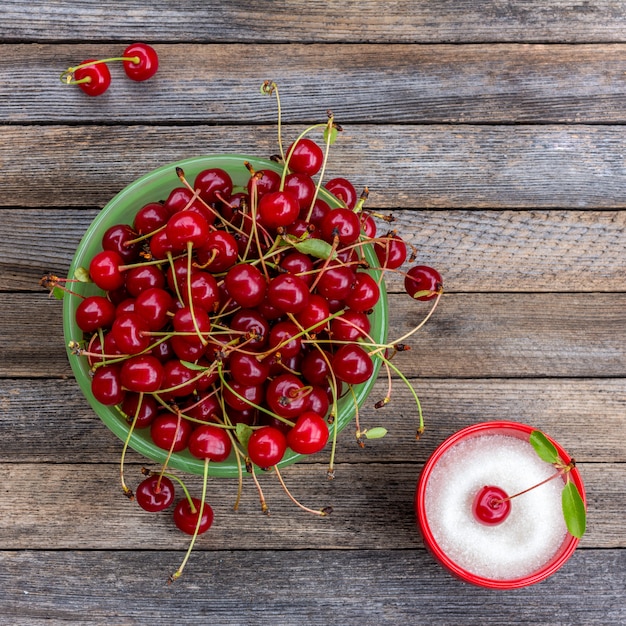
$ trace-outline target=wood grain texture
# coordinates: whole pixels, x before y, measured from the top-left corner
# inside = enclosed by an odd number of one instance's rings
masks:
[[[564,377],[623,377],[626,373],[626,349],[623,340],[625,326],[626,294],[536,294],[459,294],[444,295],[434,315],[412,340],[413,350],[401,356],[403,372],[409,376],[438,377],[532,377],[541,376]],[[3,359],[0,363],[0,376],[27,377],[58,377],[70,374],[62,332],[61,303],[42,294],[14,294],[0,302],[0,317],[4,320],[0,343]],[[390,299],[390,341],[401,336],[419,324],[429,309],[425,303],[416,303],[405,295],[391,294]],[[38,340],[37,351],[32,350],[32,337]]]
[[[574,127],[554,125],[486,126],[407,126],[403,125],[369,126],[355,125],[345,129],[330,157],[328,176],[345,176],[359,189],[370,187],[372,208],[447,208],[534,209],[557,208],[584,209],[617,209],[626,207],[626,164],[623,153],[626,126],[578,125]],[[133,180],[155,168],[183,159],[209,153],[242,153],[268,157],[276,152],[276,126],[194,126],[87,126],[54,126],[0,126],[4,141],[0,146],[0,162],[3,168],[3,192],[0,196],[0,206],[15,206],[18,197],[21,206],[36,207],[65,206],[71,207],[102,206]],[[284,136],[295,138],[303,127],[285,126]],[[28,186],[24,172],[38,184]],[[121,163],[119,154],[129,155]]]
[[[348,427],[338,438],[337,459],[345,463],[398,463],[408,461],[422,464],[435,447],[454,432],[472,423],[505,419],[531,424],[555,438],[581,463],[626,463],[626,449],[623,444],[626,439],[626,382],[622,379],[430,379],[411,379],[411,384],[420,397],[427,430],[416,443],[417,410],[414,399],[407,387],[398,380],[394,381],[391,404],[377,411],[373,404],[387,392],[386,380],[380,379],[375,385],[371,397],[360,410],[361,427],[383,426],[389,430],[385,439],[368,442],[365,451],[358,447],[354,438],[354,426]],[[0,459],[7,463],[112,463],[119,459],[123,445],[102,423],[81,394],[75,381],[40,379],[21,380],[3,379],[0,391],[0,431],[11,432],[11,437],[0,438]],[[326,450],[302,462],[328,462],[328,454]],[[147,462],[141,455],[131,454],[128,461],[136,463]]]
[[[109,0],[97,3],[88,2],[76,3],[70,17],[55,3],[38,0],[25,5],[15,0],[7,0],[3,6],[3,24],[0,34],[1,41],[129,41],[143,40],[203,42],[255,41],[278,42],[330,42],[357,43],[366,41],[391,42],[488,42],[508,41],[581,43],[593,41],[624,41],[625,18],[622,3],[614,0],[591,0],[582,5],[560,0],[545,5],[532,0],[519,0],[504,3],[493,0],[478,4],[470,0],[445,0],[435,3],[417,3],[406,0],[382,3],[375,0],[352,1],[339,4],[315,0],[304,3],[293,0],[262,0],[252,5],[240,0],[228,2],[193,0],[175,4],[163,0],[129,10],[125,4]]]
[[[395,221],[391,225],[378,221],[379,234],[384,234],[391,228],[397,230],[417,251],[416,262],[439,268],[444,277],[446,292],[497,292],[569,292],[626,291],[626,211],[520,210],[499,211],[483,210],[450,211],[446,210],[391,211]],[[98,209],[3,209],[0,222],[0,291],[40,291],[39,280],[48,271],[65,278],[77,245],[97,213]],[[403,277],[391,273],[385,278],[389,292],[403,291]],[[49,247],[40,245],[48,237],[53,237],[54,245]]]
[[[198,550],[261,549],[339,549],[360,550],[366,547],[380,550],[416,548],[422,545],[415,524],[415,513],[412,505],[421,467],[419,463],[337,463],[335,480],[327,480],[325,464],[299,464],[282,470],[283,478],[293,495],[305,505],[317,510],[331,505],[332,515],[323,518],[300,510],[287,498],[273,473],[258,478],[271,512],[269,516],[262,514],[255,484],[246,476],[239,511],[232,511],[237,491],[237,481],[229,479],[210,479],[206,494],[216,516],[210,532],[200,538],[196,545]],[[178,531],[172,522],[170,509],[158,515],[147,513],[121,493],[118,464],[50,464],[45,467],[45,489],[39,490],[35,506],[31,506],[34,483],[42,477],[42,464],[6,464],[0,466],[7,483],[0,506],[0,539],[3,549],[47,549],[52,545],[57,549],[181,549],[187,548],[189,538]],[[589,463],[580,467],[588,496],[588,528],[580,547],[625,548],[626,543],[620,514],[626,505],[626,495],[620,488],[624,465]],[[134,486],[142,479],[141,466],[129,464],[124,468],[128,484]],[[201,477],[186,477],[184,482],[197,498],[201,491]]]
[[[275,80],[279,87],[284,122],[316,121],[330,108],[343,126],[359,123],[623,123],[626,119],[626,46],[622,44],[563,45],[534,44],[466,45],[362,44],[347,46],[332,44],[155,44],[161,62],[156,77],[139,85],[127,79],[120,64],[110,64],[113,81],[107,94],[92,100],[76,87],[65,86],[57,79],[61,72],[85,59],[101,57],[104,43],[77,44],[0,45],[0,119],[10,123],[115,123],[274,124],[276,117],[274,98],[260,97],[259,88],[265,79]],[[122,52],[123,44],[106,44],[114,55]],[[15,66],[21,67],[19,83],[14,80]],[[134,106],[120,107],[118,103],[129,101]]]

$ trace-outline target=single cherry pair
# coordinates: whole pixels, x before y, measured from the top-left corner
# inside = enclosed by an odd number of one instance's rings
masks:
[[[99,60],[89,59],[77,66],[69,68],[61,74],[61,82],[77,85],[87,94],[91,96],[99,96],[107,90],[111,82],[111,77],[107,63],[114,61],[122,61],[125,72],[130,79],[137,81],[143,81],[152,77],[158,69],[158,56],[153,47],[143,43],[134,43],[127,47],[121,57],[113,57]]]

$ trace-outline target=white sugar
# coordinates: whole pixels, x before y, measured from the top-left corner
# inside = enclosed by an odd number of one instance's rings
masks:
[[[433,469],[425,493],[426,514],[430,528],[439,546],[457,565],[476,575],[499,580],[512,579],[529,575],[536,571],[552,558],[564,541],[566,532],[561,505],[562,478],[557,478],[511,501],[511,511],[507,519],[499,525],[487,526],[477,521],[472,512],[472,503],[475,495],[485,484],[501,487],[510,496],[540,482],[555,473],[555,467],[539,459],[529,442],[511,436],[497,435],[484,435],[466,439],[446,451]]]

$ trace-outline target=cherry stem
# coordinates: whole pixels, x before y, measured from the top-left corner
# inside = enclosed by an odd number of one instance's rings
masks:
[[[77,70],[92,66],[98,64],[106,63],[116,61],[127,61],[136,65],[140,63],[141,59],[137,56],[132,57],[112,57],[83,63],[77,66],[71,67],[62,72],[59,79],[66,84],[79,84],[89,82],[91,82],[91,77],[87,77],[77,80],[71,80]]]
[[[524,490],[505,498],[498,498],[493,500],[493,506],[496,506],[504,502],[512,500],[512,499],[527,493],[567,473],[573,469],[576,464],[574,458],[568,464],[560,468],[556,473],[536,484]]]
[[[315,510],[308,507],[299,502],[291,493],[287,487],[285,483],[279,470],[276,464],[273,468],[280,483],[283,489],[292,502],[305,511],[310,513],[324,517],[328,515],[331,511],[330,507],[323,509],[319,510]]]
[[[124,494],[131,500],[135,497],[132,491],[126,484],[124,474],[125,456],[129,446],[131,438],[135,428],[143,401],[143,392],[140,392],[134,416],[126,437],[123,447],[120,460],[120,480]]]
[[[172,582],[181,576],[189,558],[198,535],[202,520],[202,518],[206,501],[206,494],[208,478],[208,474],[209,458],[204,458],[203,481],[200,509],[198,513],[198,518],[195,529],[185,556],[181,564],[175,573],[170,578],[170,582]]]

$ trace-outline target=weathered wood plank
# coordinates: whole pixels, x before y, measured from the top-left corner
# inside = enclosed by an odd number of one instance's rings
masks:
[[[457,430],[472,423],[504,419],[528,423],[554,437],[580,462],[626,462],[626,422],[624,418],[626,402],[626,381],[622,379],[493,379],[483,380],[427,379],[410,381],[420,397],[427,428],[419,442],[415,441],[417,414],[415,402],[409,390],[398,381],[394,382],[391,404],[381,410],[373,409],[374,402],[386,393],[386,382],[380,379],[360,412],[361,427],[383,426],[389,430],[385,439],[367,442],[365,451],[356,446],[351,426],[339,435],[336,458],[342,462],[424,462],[437,444]],[[0,391],[0,430],[12,436],[0,438],[0,458],[6,463],[70,463],[78,460],[83,463],[115,462],[121,454],[122,442],[106,429],[82,396],[74,380],[19,380],[3,379]],[[328,462],[328,450],[309,458],[308,462]],[[128,457],[131,462],[148,462],[143,457],[134,454]]]
[[[139,85],[126,79],[120,64],[111,64],[113,83],[106,95],[94,100],[75,87],[67,87],[55,79],[63,71],[87,58],[122,53],[125,44],[3,45],[0,56],[0,119],[14,123],[63,122],[108,123],[272,123],[277,119],[273,99],[259,97],[258,88],[265,79],[273,79],[279,84],[284,122],[314,121],[329,108],[343,124],[368,123],[490,123],[537,122],[618,123],[626,121],[626,109],[623,96],[626,83],[626,48],[623,44],[565,45],[432,45],[382,44],[350,46],[340,45],[162,44],[156,45],[160,60],[159,73],[151,80]],[[21,68],[21,89],[16,90],[13,77],[16,65]]]
[[[3,6],[3,19],[0,40],[5,42],[77,40],[130,42],[138,40],[220,42],[240,41],[293,42],[429,42],[495,42],[499,41],[554,42],[623,41],[626,23],[622,4],[613,0],[593,0],[580,7],[564,0],[552,2],[549,7],[530,0],[519,0],[503,4],[494,0],[478,4],[469,0],[443,0],[434,4],[402,0],[391,3],[367,0],[337,4],[314,0],[304,3],[293,0],[262,2],[252,5],[242,2],[188,1],[172,4],[163,0],[131,11],[122,3],[110,0],[98,3],[80,3],[73,6],[70,16],[54,3],[38,0],[25,5],[15,0],[6,0]]]
[[[271,511],[269,517],[262,514],[254,482],[246,475],[239,511],[232,511],[237,489],[237,480],[212,478],[208,486],[208,500],[215,512],[215,520],[210,532],[200,538],[197,544],[198,550],[259,549],[345,549],[360,550],[366,547],[381,549],[404,549],[422,546],[416,527],[413,500],[421,466],[417,463],[341,463],[336,466],[336,479],[327,480],[325,464],[304,464],[282,469],[283,478],[295,497],[311,508],[333,507],[333,513],[325,518],[301,511],[284,494],[275,476],[270,474],[258,478]],[[156,514],[149,514],[122,495],[119,483],[119,467],[114,464],[4,464],[0,465],[6,484],[0,504],[0,539],[4,549],[46,549],[53,545],[58,549],[184,549],[190,539],[177,531],[171,519],[171,510]],[[582,465],[581,470],[588,493],[588,530],[581,541],[581,546],[609,548],[626,547],[622,521],[626,498],[626,478],[621,464],[591,463]],[[126,477],[129,485],[134,486],[141,480],[140,465],[126,465]],[[201,477],[185,476],[185,482],[192,493],[199,497]]]
[[[392,213],[396,220],[391,226],[379,221],[379,234],[394,228],[418,251],[417,262],[439,268],[444,275],[446,290],[467,292],[504,291],[563,292],[626,291],[626,211],[495,211],[481,210],[459,211],[419,211],[399,210]],[[0,224],[0,290],[40,291],[39,280],[44,273],[52,272],[62,277],[66,275],[75,249],[98,209],[58,209],[3,209]],[[390,292],[403,290],[403,278],[389,273],[385,281]],[[54,245],[48,243],[52,237]]]
[[[400,356],[397,362],[407,376],[459,378],[514,377],[620,377],[626,376],[626,348],[623,340],[626,304],[626,294],[472,294],[444,294],[432,318],[409,342],[414,349]],[[42,294],[13,294],[0,302],[0,317],[3,321],[3,331],[0,335],[0,377],[58,377],[70,374],[62,332],[61,303]],[[428,303],[418,303],[403,295],[390,295],[390,341],[401,336],[421,322],[428,310]]]
[[[553,125],[487,126],[464,125],[414,126],[406,125],[354,126],[347,127],[330,156],[328,176],[345,175],[359,189],[370,186],[372,208],[489,208],[493,209],[592,208],[626,208],[626,166],[623,156],[626,126]],[[276,126],[202,126],[190,127],[160,126],[114,126],[68,127],[0,126],[4,140],[0,146],[0,161],[3,165],[3,193],[0,197],[0,206],[67,207],[102,206],[126,185],[154,168],[203,153],[243,153],[266,156],[276,153]],[[303,127],[285,126],[284,137],[295,138]]]
[[[512,592],[493,591],[469,586],[450,578],[424,550],[363,551],[241,551],[199,552],[193,555],[182,578],[170,587],[162,579],[179,566],[181,552],[147,552],[32,551],[0,553],[0,580],[4,591],[0,599],[0,618],[16,625],[38,626],[51,623],[110,624],[160,624],[185,623],[216,623],[225,625],[247,625],[276,624],[298,626],[303,623],[322,626],[433,624],[433,615],[441,626],[467,626],[535,624],[544,626],[621,624],[626,620],[623,595],[626,552],[579,550],[557,574],[536,586]]]

